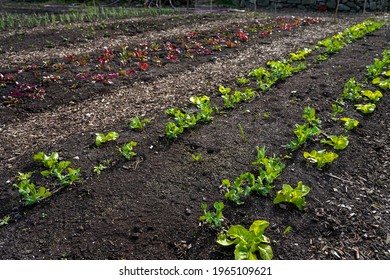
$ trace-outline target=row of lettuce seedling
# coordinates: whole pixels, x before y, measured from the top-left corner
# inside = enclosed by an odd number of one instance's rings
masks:
[[[327,59],[329,55],[336,53],[348,44],[382,27],[383,23],[366,20],[349,28],[338,34],[318,42],[316,46],[312,49],[305,48],[289,55],[289,59],[285,59],[278,61],[269,61],[266,68],[260,67],[249,72],[248,77],[238,77],[237,82],[241,87],[249,84],[251,80],[257,85],[257,89],[247,87],[243,90],[233,90],[231,88],[220,85],[218,89],[222,99],[225,109],[230,109],[234,108],[235,104],[250,100],[256,96],[258,92],[266,92],[278,82],[291,76],[307,68],[306,58],[310,54],[318,53],[315,61],[319,62]],[[164,111],[172,120],[165,125],[165,132],[166,138],[170,141],[175,139],[187,130],[191,129],[199,123],[209,123],[213,118],[213,113],[222,111],[217,107],[210,105],[210,97],[206,96],[200,97],[191,97],[190,101],[198,107],[199,112],[195,114],[186,111],[182,109],[172,108]]]
[[[242,204],[241,198],[247,196],[254,191],[258,194],[266,197],[274,187],[270,185],[274,179],[278,178],[285,166],[278,158],[273,157],[269,158],[265,157],[265,148],[257,148],[257,161],[252,164],[263,166],[259,171],[257,179],[251,172],[242,173],[232,184],[226,179],[222,181],[222,185],[226,190],[225,197],[237,204]],[[240,225],[230,227],[227,232],[219,235],[216,243],[226,246],[236,244],[235,259],[257,259],[256,252],[263,259],[271,259],[273,255],[269,239],[263,233],[269,223],[263,220],[259,220],[254,222],[248,230]],[[302,125],[296,125],[294,132],[297,138],[291,141],[286,147],[294,151],[300,148],[308,141],[321,134],[325,136],[319,143],[330,145],[336,150],[344,150],[349,144],[348,136],[340,135],[326,135],[321,129],[321,120],[316,117],[315,109],[306,106],[303,113],[303,117],[307,122]],[[370,114],[374,111],[361,110],[361,106],[378,103],[382,94],[378,89],[376,94],[368,94],[369,89],[363,89],[364,84],[357,84],[353,77],[345,83],[343,92],[337,101],[340,104],[344,105],[346,101],[355,101],[363,98],[368,104],[355,104],[355,108],[365,114]],[[367,66],[370,82],[384,90],[390,90],[390,86],[384,86],[390,82],[390,72],[389,68],[390,62],[390,50],[384,50],[382,59],[376,59],[372,65]],[[289,203],[296,205],[299,210],[303,210],[306,204],[305,197],[311,189],[300,181],[295,189],[287,184],[283,184],[282,190],[278,191],[274,200],[274,204]],[[200,205],[204,213],[199,220],[204,222],[214,229],[222,230],[224,218],[222,212],[224,208],[223,202],[214,202],[214,211],[207,211],[207,204]],[[324,149],[319,151],[304,152],[304,157],[319,169],[332,162],[339,156],[333,152],[328,152]],[[337,114],[342,112],[341,106],[335,110],[335,106],[332,106],[333,121],[341,120],[344,124],[343,128],[347,131],[354,129],[360,122],[350,118],[336,118]],[[383,82],[379,87],[378,79]],[[358,85],[352,88],[351,83]]]
[[[37,203],[45,199],[64,188],[81,181],[81,175],[80,168],[76,169],[70,167],[72,161],[62,160],[60,157],[58,152],[53,152],[50,154],[46,154],[43,152],[39,152],[33,156],[34,161],[40,162],[44,170],[39,171],[38,174],[44,177],[57,179],[51,187],[39,186],[38,188],[32,181],[32,176],[37,171],[32,171],[25,173],[19,172],[17,176],[16,175],[17,182],[13,184],[13,187],[17,188],[24,202],[24,205],[29,206]],[[106,134],[102,133],[95,133],[95,147],[98,148],[102,145],[109,142],[118,140],[119,136],[119,133],[113,131]],[[137,144],[137,142],[131,141],[122,146],[118,146],[117,149],[122,157],[129,161],[133,159],[136,155],[134,148]],[[147,119],[141,120],[137,117],[134,117],[129,124],[130,128],[134,130],[142,130],[147,122],[151,121]],[[93,168],[93,172],[99,175],[104,170],[108,168],[110,164],[110,160],[106,160]],[[35,179],[40,179],[35,176]]]
[[[253,192],[266,197],[273,188],[272,183],[274,179],[278,178],[285,166],[278,158],[265,156],[265,148],[257,148],[258,160],[252,164],[263,166],[259,170],[257,178],[253,173],[246,172],[237,177],[232,185],[228,179],[222,180],[222,186],[225,190],[225,197],[237,204],[243,204],[241,198],[249,195]],[[250,226],[249,230],[239,225],[234,225],[218,236],[217,243],[224,246],[235,245],[235,259],[257,259],[259,255],[261,259],[271,259],[273,255],[269,237],[264,236],[264,231],[270,223],[264,220],[257,220]],[[344,150],[349,144],[348,136],[340,135],[328,135],[321,130],[321,120],[316,117],[315,109],[308,106],[304,109],[303,116],[307,123],[297,126],[293,133],[298,137],[285,146],[294,151],[299,149],[308,141],[321,134],[326,137],[319,141],[321,144],[330,145],[336,150]],[[379,90],[372,91],[368,89],[362,90],[362,85],[355,90],[351,89],[351,82],[356,83],[353,78],[345,84],[343,92],[336,104],[332,104],[332,120],[342,120],[346,131],[350,130],[358,125],[358,121],[350,118],[336,118],[337,114],[342,112],[346,100],[352,101],[362,99],[367,100],[367,104],[355,104],[355,108],[365,114],[373,113],[373,109],[366,111],[361,107],[377,103],[383,95]],[[306,204],[305,197],[311,190],[300,181],[295,189],[288,184],[283,184],[282,189],[277,192],[273,204],[288,203],[296,205],[299,210],[303,210]],[[368,77],[372,79],[371,83],[385,90],[390,89],[388,85],[390,73],[387,68],[390,63],[390,53],[386,49],[383,53],[383,59],[375,59],[374,64],[367,66],[368,72]],[[214,211],[207,211],[207,204],[201,204],[203,214],[199,219],[213,229],[224,231],[223,225],[224,219],[222,212],[224,208],[223,202],[214,202]],[[319,169],[332,162],[339,156],[333,152],[328,152],[324,149],[319,151],[304,152],[304,157]]]

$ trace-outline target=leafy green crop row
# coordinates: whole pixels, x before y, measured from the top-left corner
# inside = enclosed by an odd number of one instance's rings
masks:
[[[28,15],[11,13],[5,13],[0,16],[0,30],[7,30],[25,27],[29,28],[42,26],[55,25],[59,23],[62,24],[79,23],[105,20],[110,19],[118,19],[139,16],[163,14],[170,14],[177,13],[177,10],[169,9],[147,9],[127,8],[123,7],[115,8],[103,7],[99,8],[91,7],[83,9],[79,8],[67,13],[53,14],[55,13],[33,14]]]
[[[335,42],[342,42],[341,46],[338,50],[350,43],[381,27],[384,23],[367,20],[359,24],[355,25],[332,37],[319,42],[314,49],[305,48],[294,53],[289,54],[290,59],[284,59],[277,61],[271,61],[267,62],[267,68],[260,67],[252,70],[248,73],[248,77],[241,77],[237,79],[237,84],[242,85],[247,85],[250,81],[254,79],[260,91],[263,92],[267,91],[278,82],[289,77],[294,74],[307,68],[306,58],[310,55],[315,55],[315,53],[321,51],[324,47],[324,52],[327,56],[337,51],[327,51],[327,45],[336,44]],[[165,128],[165,134],[168,140],[174,140],[185,131],[194,127],[198,122],[208,123],[213,119],[212,114],[220,109],[213,110],[208,95],[201,97],[191,97],[191,102],[197,105],[201,112],[195,115],[176,108],[172,108],[165,111],[166,114],[173,118],[174,122],[168,122]],[[254,88],[247,87],[242,91],[220,85],[217,90],[221,95],[224,106],[227,110],[234,108],[235,104],[247,101],[255,97],[257,92]],[[309,126],[297,126],[296,130],[297,138],[299,138],[290,144],[292,149],[297,149],[310,139],[321,132],[315,127]],[[331,42],[325,44],[324,41]]]
[[[248,196],[254,191],[261,195],[267,196],[273,188],[272,183],[279,176],[285,165],[281,163],[279,158],[266,158],[264,148],[257,148],[258,160],[252,164],[259,166],[259,172],[257,176],[250,172],[243,173],[232,182],[226,179],[222,181],[222,186],[225,191],[225,197],[237,204],[243,204],[242,198]],[[240,225],[232,226],[218,237],[217,243],[224,246],[235,245],[235,259],[259,259],[271,259],[273,255],[269,239],[264,234],[265,229],[269,226],[269,222],[262,220],[256,220],[248,230]],[[309,106],[304,109],[303,117],[307,122],[302,125],[296,125],[294,132],[297,138],[285,147],[296,150],[305,145],[307,141],[319,139],[321,144],[330,145],[336,150],[343,150],[348,146],[349,142],[348,136],[342,135],[326,135],[321,129],[321,121],[316,115],[315,109]],[[267,63],[269,69],[261,68],[250,71],[249,78],[256,78],[260,91],[266,91],[279,80],[288,77],[294,73],[306,68],[305,59],[314,50],[304,49],[304,50],[291,54],[289,60]],[[330,55],[338,52],[346,45],[381,27],[381,23],[366,21],[361,24],[356,25],[333,37],[319,42],[315,50],[324,49],[324,53],[319,55],[326,59]],[[284,184],[281,190],[277,191],[276,196],[273,201],[274,204],[283,203],[293,203],[299,210],[303,210],[306,204],[305,197],[310,191],[309,187],[300,182],[295,188],[288,184]],[[328,152],[324,149],[319,151],[304,152],[304,157],[310,162],[315,164],[320,169],[337,158],[337,154],[333,152]],[[205,214],[200,218],[203,222],[208,219],[208,223],[213,229],[223,228],[223,203],[219,202],[214,205],[216,212],[206,212],[206,205],[201,206]],[[376,102],[383,96],[377,92],[367,90],[362,93],[359,85],[352,81],[343,94],[347,98],[354,100],[357,92],[367,99]],[[241,102],[240,93],[231,94],[232,89],[220,85],[219,91],[222,95],[225,108],[233,108],[235,104]],[[345,117],[338,119],[337,115],[343,112],[344,108],[338,104],[332,104],[332,119],[343,121],[345,130],[350,130],[357,126],[359,121]],[[249,79],[242,77],[236,80],[238,85],[245,85],[249,84]],[[299,62],[294,68],[290,63]],[[388,75],[389,73],[380,72],[384,75]],[[322,134],[326,138],[320,139]]]
[[[70,167],[71,163],[70,161],[65,161],[59,160],[59,154],[56,152],[54,152],[49,155],[44,154],[42,151],[34,155],[34,160],[42,163],[43,167],[48,168],[40,172],[41,175],[45,177],[51,176],[57,178],[59,187],[61,187],[56,190],[72,185],[80,180],[80,169],[74,169]],[[25,173],[19,173],[17,177],[18,183],[13,184],[14,187],[17,188],[22,197],[24,201],[25,205],[31,205],[41,201],[43,199],[50,196],[52,193],[48,188],[41,186],[38,189],[35,185],[31,180],[31,178],[35,171],[31,172]]]

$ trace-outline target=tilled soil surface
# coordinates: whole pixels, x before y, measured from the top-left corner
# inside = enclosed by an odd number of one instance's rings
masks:
[[[341,115],[357,119],[361,123],[354,131],[348,132],[350,143],[335,162],[321,171],[307,164],[301,150],[292,153],[283,147],[293,139],[294,124],[303,122],[302,113],[306,105],[315,108],[326,133],[341,133],[341,129],[330,119],[331,105],[342,93],[345,82],[353,77],[362,82],[366,79],[366,67],[386,49],[390,49],[390,34],[388,25],[370,35],[347,46],[339,53],[279,83],[268,92],[259,94],[251,101],[216,115],[210,124],[198,126],[169,144],[164,137],[164,126],[169,121],[163,110],[174,106],[186,108],[190,96],[208,94],[214,102],[219,103],[218,84],[234,87],[235,79],[268,61],[281,59],[291,52],[315,45],[318,41],[342,31],[363,18],[345,16],[336,22],[320,13],[323,21],[289,30],[284,30],[211,55],[169,63],[135,74],[132,79],[118,79],[111,85],[83,82],[78,89],[70,90],[73,81],[62,80],[47,87],[47,96],[44,101],[29,101],[9,107],[1,107],[0,148],[0,218],[10,215],[10,224],[0,227],[0,252],[3,259],[233,259],[233,248],[223,248],[215,243],[218,233],[198,224],[202,203],[224,202],[225,226],[241,224],[247,227],[255,220],[264,219],[271,222],[265,233],[271,240],[275,259],[390,259],[389,143],[390,137],[390,96],[385,93],[375,112],[368,116],[357,113],[350,104]],[[89,37],[82,43],[82,35],[74,36],[76,29],[69,33],[75,41],[67,46],[60,43],[48,46],[41,37],[47,36],[53,42],[60,42],[66,33],[40,30],[26,31],[28,44],[18,43],[10,50],[15,33],[0,35],[4,43],[0,73],[16,73],[16,68],[50,59],[57,62],[70,53],[98,53],[103,46],[138,45],[142,42],[174,41],[177,37],[195,29],[205,31],[248,21],[259,20],[265,15],[255,14],[235,15],[203,14],[156,18],[156,28],[150,26],[150,19],[136,19],[136,25],[148,27],[135,33],[112,32],[111,38]],[[234,180],[240,173],[257,170],[251,163],[256,160],[256,146],[265,146],[267,155],[279,155],[287,166],[275,184],[278,191],[284,182],[294,186],[300,181],[311,187],[305,210],[301,212],[289,205],[284,209],[273,204],[274,192],[269,197],[249,196],[244,205],[236,206],[226,200],[220,186],[223,179]],[[55,151],[81,169],[83,181],[56,193],[35,206],[24,206],[16,189],[12,187],[16,173],[42,169],[31,159],[39,150],[48,153]],[[98,148],[94,146],[95,132],[119,131],[120,139]],[[137,156],[132,161],[126,161],[118,155],[117,147],[135,140]],[[127,122],[136,115],[149,118],[151,122],[141,133],[130,130]],[[97,176],[92,167],[111,159],[110,167]],[[108,26],[135,26],[126,21],[119,21]],[[304,150],[320,149],[319,143],[309,143]],[[199,162],[192,159],[191,154],[203,154]],[[244,129],[245,141],[239,131],[238,124]],[[30,49],[32,43],[39,47],[36,53]],[[282,234],[289,225],[292,229],[287,235]],[[171,22],[164,29],[159,22]]]

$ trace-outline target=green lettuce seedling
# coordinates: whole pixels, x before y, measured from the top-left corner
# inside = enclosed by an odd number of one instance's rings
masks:
[[[123,157],[125,157],[127,160],[131,160],[136,154],[133,150],[133,146],[134,148],[137,144],[138,143],[132,141],[126,144],[121,147],[118,148],[118,149]]]
[[[50,193],[45,187],[39,187],[37,191],[35,184],[30,181],[31,175],[32,177],[33,172],[28,172],[30,173],[19,173],[18,177],[16,178],[20,181],[16,184],[12,185],[17,188],[19,192],[22,196],[25,202],[25,205],[32,205],[51,195],[51,191]]]
[[[270,186],[276,178],[277,179],[281,174],[286,165],[281,162],[280,158],[274,156],[272,157],[266,157],[265,154],[265,147],[260,148],[256,146],[257,154],[257,161],[251,163],[254,165],[258,165],[259,167],[259,176],[257,181],[261,181],[263,185],[267,187],[269,189],[274,188]]]
[[[208,96],[203,96],[199,97],[192,96],[190,99],[191,103],[195,104],[200,110],[200,111],[196,116],[196,121],[207,123],[211,122],[213,119],[213,109],[211,108],[210,99]]]
[[[262,196],[266,196],[265,197],[271,192],[271,190],[275,187],[271,185],[273,175],[268,174],[267,172],[262,169],[259,169],[259,173],[260,173],[256,180],[255,180],[253,185],[251,189],[251,191],[253,191],[257,193]]]
[[[298,183],[296,188],[292,188],[291,185],[287,184],[283,184],[282,189],[283,190],[278,191],[275,198],[273,202],[275,204],[284,203],[290,203],[295,205],[298,209],[302,211],[306,205],[305,196],[310,192],[310,188],[309,187],[305,185],[300,181]]]
[[[102,164],[101,162],[98,166],[94,166],[93,171],[95,173],[99,175],[100,175],[102,171],[106,169],[110,166],[111,160],[109,159],[105,160],[104,160]]]
[[[328,152],[324,149],[319,151],[313,150],[309,153],[308,152],[304,152],[304,158],[305,158],[311,163],[316,164],[316,166],[319,170],[320,169],[326,165],[326,164],[331,163],[336,159],[338,158],[338,154],[337,154],[333,152]]]
[[[334,135],[331,135],[327,136],[327,139],[323,139],[319,142],[322,144],[327,144],[333,146],[334,149],[339,150],[343,150],[347,147],[349,143],[348,136],[344,136],[342,135],[338,136]]]
[[[33,156],[33,159],[36,161],[40,161],[43,165],[45,167],[49,169],[51,169],[57,164],[59,159],[59,155],[57,152],[53,152],[49,155],[44,154],[43,152],[39,152]]]
[[[147,119],[140,120],[138,116],[135,116],[130,122],[129,126],[133,129],[136,130],[143,130],[144,127],[146,123],[150,123],[150,119],[145,118]]]
[[[319,128],[315,126],[316,127],[310,127],[310,125],[308,124],[300,125],[296,124],[296,129],[294,130],[294,134],[295,134],[297,138],[293,140],[288,144],[287,143],[286,147],[294,151],[298,149],[309,140],[310,140],[315,136],[320,134],[321,132]]]
[[[8,215],[4,216],[0,221],[0,226],[3,226],[8,225],[8,224],[10,220],[10,216]]]
[[[236,79],[236,83],[240,85],[245,85],[250,82],[249,81],[248,79],[243,77],[240,77]]]
[[[202,156],[202,155],[200,152],[198,155],[192,154],[191,155],[192,158],[197,162],[201,160]]]
[[[373,84],[381,88],[381,89],[388,90],[390,89],[390,79],[382,79],[379,77],[376,78],[372,80],[372,84]],[[389,73],[390,75],[390,71],[386,72],[386,74]]]
[[[307,48],[302,49],[304,50],[300,50],[295,53],[290,53],[290,58],[289,60],[290,62],[295,61],[301,61],[306,59],[306,56],[312,52],[312,50]]]
[[[348,118],[340,118],[340,120],[344,122],[344,128],[349,131],[350,130],[354,129],[359,123],[360,122],[354,119]]]
[[[386,66],[386,61],[381,60],[377,58],[374,61],[374,63],[368,66],[367,65],[367,70],[369,78],[375,78],[379,76],[384,70]]]
[[[253,70],[249,73],[249,77],[253,77],[256,78],[258,86],[262,91],[266,91],[270,89],[272,85],[273,85],[277,82],[277,78],[267,70],[261,67]]]
[[[118,139],[119,138],[119,134],[115,132],[110,132],[106,135],[105,135],[102,133],[96,133],[96,136],[95,143],[98,148],[100,145],[105,143],[109,141],[114,141]]]
[[[343,94],[341,95],[342,99],[353,101],[357,100],[361,98],[361,93],[363,85],[357,82],[356,81],[354,77],[353,77],[346,82],[344,86]]]
[[[213,206],[214,206],[215,212],[207,211],[208,205],[204,203],[201,204],[201,207],[204,214],[198,219],[202,222],[203,222],[213,229],[218,229],[222,227],[222,223],[224,220],[223,216],[222,211],[224,207],[224,203],[222,202],[215,202]]]
[[[226,179],[222,181],[222,185],[226,190],[225,197],[230,200],[236,203],[237,205],[244,204],[244,203],[241,199],[241,197],[246,197],[250,195],[252,188],[253,184],[254,186],[255,179],[253,174],[249,172],[245,173],[243,173],[238,177],[237,177],[232,186],[228,179]]]
[[[168,140],[172,140],[177,138],[178,136],[179,135],[184,132],[184,128],[181,126],[179,126],[172,122],[168,122],[166,126],[165,127],[165,134]]]
[[[374,103],[375,103],[379,102],[382,97],[383,97],[382,93],[378,90],[374,91],[374,92],[370,90],[366,90],[361,93],[363,97],[365,97],[370,101]]]
[[[332,110],[332,120],[336,121],[337,119],[337,115],[345,110],[344,109],[344,108],[340,106],[337,104],[331,104]]]
[[[40,161],[44,167],[48,168],[47,170],[41,171],[41,175],[45,177],[51,175],[58,178],[61,186],[67,186],[71,185],[79,180],[80,174],[80,169],[76,169],[70,168],[71,162],[69,161],[59,161],[59,156],[57,152],[53,152],[50,156],[47,155],[42,152],[38,152],[40,153],[35,154],[33,158],[36,161]]]
[[[265,260],[271,260],[273,257],[273,253],[272,249],[270,245],[270,239],[264,235],[264,230],[269,226],[269,222],[264,220],[255,220],[248,230],[241,225],[237,225],[231,226],[228,230],[226,234],[222,234],[218,236],[217,243],[223,246],[235,245],[235,250],[234,252],[235,260],[257,260],[260,256],[260,259]]]
[[[356,110],[357,110],[365,114],[370,114],[374,112],[376,108],[376,105],[372,103],[367,103],[369,104],[355,104],[355,106]]]
[[[196,116],[192,114],[186,113],[188,112],[183,112],[179,109],[175,108],[173,108],[165,110],[165,114],[166,114],[173,118],[175,122],[169,122],[165,127],[165,134],[168,140],[172,140],[177,138],[180,134],[184,132],[185,129],[190,129],[194,127],[197,123],[198,120]]]
[[[320,119],[316,117],[316,113],[315,109],[310,107],[311,106],[308,106],[304,108],[303,116],[304,120],[305,118],[309,124],[314,127],[320,127],[321,123],[321,121]]]
[[[231,88],[222,86],[221,84],[218,89],[221,94],[224,95],[229,94],[231,92]]]

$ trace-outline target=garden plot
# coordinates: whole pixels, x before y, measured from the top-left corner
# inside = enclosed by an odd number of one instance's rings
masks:
[[[354,39],[346,33],[340,37],[336,35],[359,22],[352,20],[341,20],[337,24],[326,18],[275,17],[267,18],[255,15],[256,21],[238,18],[232,28],[218,29],[217,20],[213,19],[213,28],[177,34],[141,45],[132,43],[117,45],[53,58],[48,68],[39,59],[14,68],[9,64],[2,73],[2,93],[5,97],[2,109],[2,186],[0,193],[2,225],[0,246],[3,258],[76,259],[234,259],[234,246],[228,246],[230,233],[240,225],[248,229],[261,228],[263,252],[244,252],[241,256],[281,259],[388,259],[389,212],[388,187],[389,126],[386,50],[390,50],[388,24]],[[338,155],[322,166],[317,153],[325,149]],[[296,187],[301,196],[291,200],[286,193]],[[343,128],[348,121],[356,120],[360,123],[349,131]],[[24,194],[22,183],[38,191]],[[351,99],[352,85],[362,88]],[[296,131],[312,129],[306,138]],[[29,88],[33,78],[42,81]],[[375,104],[374,109],[360,107]],[[258,183],[255,188],[251,174]],[[153,46],[157,55],[150,54]]]

